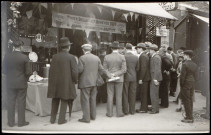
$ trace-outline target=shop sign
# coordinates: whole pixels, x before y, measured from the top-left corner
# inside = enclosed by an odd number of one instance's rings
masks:
[[[164,9],[168,11],[177,9],[178,5],[178,3],[176,2],[162,2],[158,4]]]
[[[32,47],[29,45],[23,45],[21,49],[21,51],[26,52],[32,52]]]
[[[62,28],[75,29],[80,30],[95,31],[111,33],[125,34],[126,32],[126,24],[124,23],[112,21],[103,20],[99,19],[85,17],[77,16],[69,14],[66,14],[54,12],[52,14],[52,25],[53,27]]]
[[[156,36],[167,36],[168,34],[168,29],[167,31],[166,26],[162,26],[160,27],[156,27]]]

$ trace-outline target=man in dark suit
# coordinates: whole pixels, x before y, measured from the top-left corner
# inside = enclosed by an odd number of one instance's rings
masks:
[[[178,62],[178,60],[177,55],[174,53],[172,48],[170,47],[167,48],[167,53],[171,55],[173,59],[173,63],[172,68],[170,71],[170,95],[173,96],[174,96],[174,94],[176,90],[177,80],[176,66]]]
[[[160,84],[159,91],[159,96],[161,100],[161,102],[160,106],[166,108],[169,106],[169,90],[170,74],[170,69],[172,68],[173,64],[171,60],[166,55],[166,48],[160,48],[159,50],[159,54],[161,58],[161,70],[163,79]]]
[[[79,63],[78,67],[79,73],[79,79],[78,86],[80,90],[81,88],[81,104],[83,115],[82,119],[79,119],[79,123],[80,122],[90,123],[90,119],[93,120],[97,119],[96,118],[96,106],[97,86],[96,81],[97,83],[97,79],[99,72],[100,72],[104,74],[109,78],[111,77],[111,74],[110,74],[104,70],[100,60],[98,56],[91,54],[92,46],[91,44],[85,44],[81,46],[84,53],[79,59]]]
[[[185,51],[184,52],[184,58],[185,60],[182,66],[181,74],[180,76],[181,94],[182,102],[183,100],[186,116],[183,120],[180,121],[187,123],[192,123],[194,122],[193,117],[193,100],[194,86],[198,78],[198,68],[197,66],[191,59],[193,55],[193,51],[191,50],[187,50]]]
[[[23,43],[22,41],[18,41],[13,44],[14,46],[14,51],[6,55],[3,61],[3,72],[6,76],[7,91],[8,107],[7,105],[8,126],[12,127],[15,126],[15,111],[16,101],[17,99],[18,109],[18,126],[20,127],[28,125],[30,123],[25,121],[25,112],[26,102],[27,86],[27,82],[30,75],[32,74],[30,66],[28,57],[25,55],[21,53],[21,51]]]
[[[60,39],[60,44],[61,50],[62,51],[57,54],[53,55],[52,61],[51,64],[49,71],[48,91],[47,96],[48,98],[52,98],[52,102],[51,115],[50,121],[52,124],[55,123],[56,117],[57,114],[60,101],[61,101],[60,111],[59,116],[58,124],[63,124],[67,122],[65,119],[67,107],[68,104],[70,108],[70,112],[71,114],[72,103],[73,101],[76,97],[76,92],[75,83],[77,83],[78,75],[77,63],[75,57],[69,53],[71,43],[70,43],[68,37],[64,37]]]
[[[158,50],[158,46],[154,44],[153,43],[150,47],[150,52],[151,56],[150,63],[150,73],[151,77],[150,88],[150,95],[152,106],[152,111],[148,112],[151,114],[154,114],[159,113],[159,86],[161,81],[162,81],[161,64],[161,59],[157,52],[156,51]]]
[[[114,42],[111,47],[112,49],[112,53],[105,56],[103,65],[106,70],[112,74],[112,76],[116,77],[120,77],[120,79],[110,82],[107,79],[107,92],[108,96],[107,101],[107,111],[106,116],[111,117],[113,116],[113,99],[114,93],[115,91],[116,101],[116,105],[117,117],[123,117],[124,115],[122,111],[122,96],[124,77],[124,72],[125,74],[127,69],[126,65],[126,61],[124,56],[118,53],[119,43],[118,41],[114,41]]]
[[[125,55],[126,63],[127,67],[127,71],[124,76],[124,80],[123,95],[123,112],[126,116],[129,112],[132,116],[135,112],[135,108],[136,94],[136,89],[137,85],[136,80],[137,82],[137,73],[136,73],[138,70],[138,57],[132,53],[132,44],[128,43],[126,45],[126,50],[127,48]]]
[[[140,86],[140,94],[141,104],[140,109],[136,110],[136,112],[141,113],[146,113],[148,110],[148,90],[150,78],[150,64],[149,57],[146,53],[145,51],[146,49],[146,45],[143,43],[139,43],[136,48],[137,48],[138,51],[140,51],[139,61],[138,66],[139,64],[138,78],[138,82]]]

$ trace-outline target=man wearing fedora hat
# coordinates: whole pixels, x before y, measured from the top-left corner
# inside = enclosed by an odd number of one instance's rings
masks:
[[[159,113],[159,88],[160,82],[161,82],[163,78],[162,79],[161,66],[161,59],[160,57],[156,51],[158,50],[158,46],[154,44],[153,44],[151,45],[150,46],[150,52],[151,56],[150,61],[150,73],[151,77],[150,88],[150,95],[152,107],[152,111],[150,111],[150,114],[154,114]]]
[[[75,83],[77,83],[78,75],[77,63],[75,57],[71,54],[69,54],[71,44],[68,38],[63,36],[60,40],[60,44],[61,50],[62,51],[57,54],[53,55],[52,61],[51,64],[49,71],[48,91],[47,96],[48,98],[52,98],[51,116],[50,120],[51,124],[55,123],[56,117],[58,111],[59,103],[61,102],[58,124],[63,124],[67,122],[65,119],[67,107],[68,104],[70,109],[70,115],[71,113],[72,103],[73,101],[76,97],[76,92]]]
[[[107,111],[106,116],[111,117],[113,116],[113,99],[114,93],[115,91],[116,101],[116,105],[117,117],[123,117],[124,115],[122,111],[122,96],[124,77],[124,72],[125,74],[127,69],[126,64],[125,56],[118,53],[119,43],[118,41],[114,41],[112,45],[111,44],[112,53],[105,56],[103,65],[105,69],[109,72],[115,77],[120,77],[120,79],[110,82],[107,79],[107,96],[108,94],[107,101]]]
[[[79,59],[79,63],[78,67],[79,73],[79,79],[78,86],[81,91],[80,95],[82,111],[83,113],[83,117],[77,121],[80,121],[78,122],[90,123],[90,120],[95,120],[96,118],[96,104],[97,88],[97,84],[98,74],[103,74],[107,76],[109,79],[111,76],[111,74],[110,74],[104,69],[98,56],[91,54],[92,46],[91,44],[85,44],[81,46],[84,53]]]
[[[6,74],[7,94],[8,103],[7,106],[8,126],[12,127],[15,126],[15,111],[16,101],[17,99],[18,109],[18,126],[20,127],[28,125],[30,123],[25,121],[25,112],[26,102],[27,86],[27,82],[30,75],[32,74],[29,62],[29,58],[25,55],[21,53],[21,50],[23,43],[22,41],[15,41],[17,42],[13,43],[14,51],[10,53],[9,53],[4,57],[3,64],[3,74]]]
[[[193,51],[191,50],[188,50],[184,51],[184,57],[185,61],[182,65],[181,75],[180,76],[181,94],[182,102],[183,100],[186,116],[183,120],[180,121],[187,123],[192,123],[194,122],[193,117],[193,99],[194,89],[194,85],[198,78],[198,70],[197,66],[191,59],[193,55]]]
[[[136,111],[136,112],[141,113],[146,113],[148,110],[148,89],[150,78],[150,65],[149,56],[145,53],[146,47],[147,46],[143,43],[138,43],[136,47],[138,52],[139,50],[140,52],[139,60],[138,64],[139,68],[138,74],[137,78],[138,76],[138,83],[140,86],[140,93],[141,105],[139,109],[137,110]]]
[[[136,90],[137,84],[136,86],[137,77],[138,65],[138,58],[137,56],[133,54],[132,49],[132,44],[128,43],[126,45],[126,51],[125,56],[127,68],[127,71],[124,76],[123,96],[123,111],[126,116],[129,112],[131,115],[135,114],[135,108],[136,94]]]

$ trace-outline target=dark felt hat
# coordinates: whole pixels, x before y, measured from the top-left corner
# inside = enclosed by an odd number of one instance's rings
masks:
[[[133,45],[131,43],[127,43],[126,45],[126,49],[132,49]]]
[[[191,50],[185,50],[184,53],[185,55],[189,55],[191,58],[193,55],[193,51]]]
[[[114,41],[111,46],[113,48],[118,49],[119,47],[119,42],[118,41]]]
[[[20,40],[16,41],[12,44],[14,47],[18,47],[24,45],[24,42]]]
[[[143,43],[138,43],[136,47],[135,48],[135,49],[140,48],[146,48],[146,45]]]
[[[62,47],[69,46],[73,43],[70,43],[69,39],[67,37],[63,37],[61,38],[60,39],[60,46]]]

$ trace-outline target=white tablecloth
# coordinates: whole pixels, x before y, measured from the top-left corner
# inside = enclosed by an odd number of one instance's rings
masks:
[[[47,93],[48,83],[41,83],[35,82],[37,83],[32,83],[28,82],[27,94],[26,101],[26,109],[31,111],[35,113],[35,115],[43,116],[47,116],[50,115],[51,111],[51,103],[52,99],[51,98],[47,98]],[[80,91],[81,90],[77,89],[77,84],[76,86],[76,92],[77,96],[73,103],[72,111],[79,111],[81,110],[80,97]],[[67,108],[67,112],[69,112],[69,108]]]

